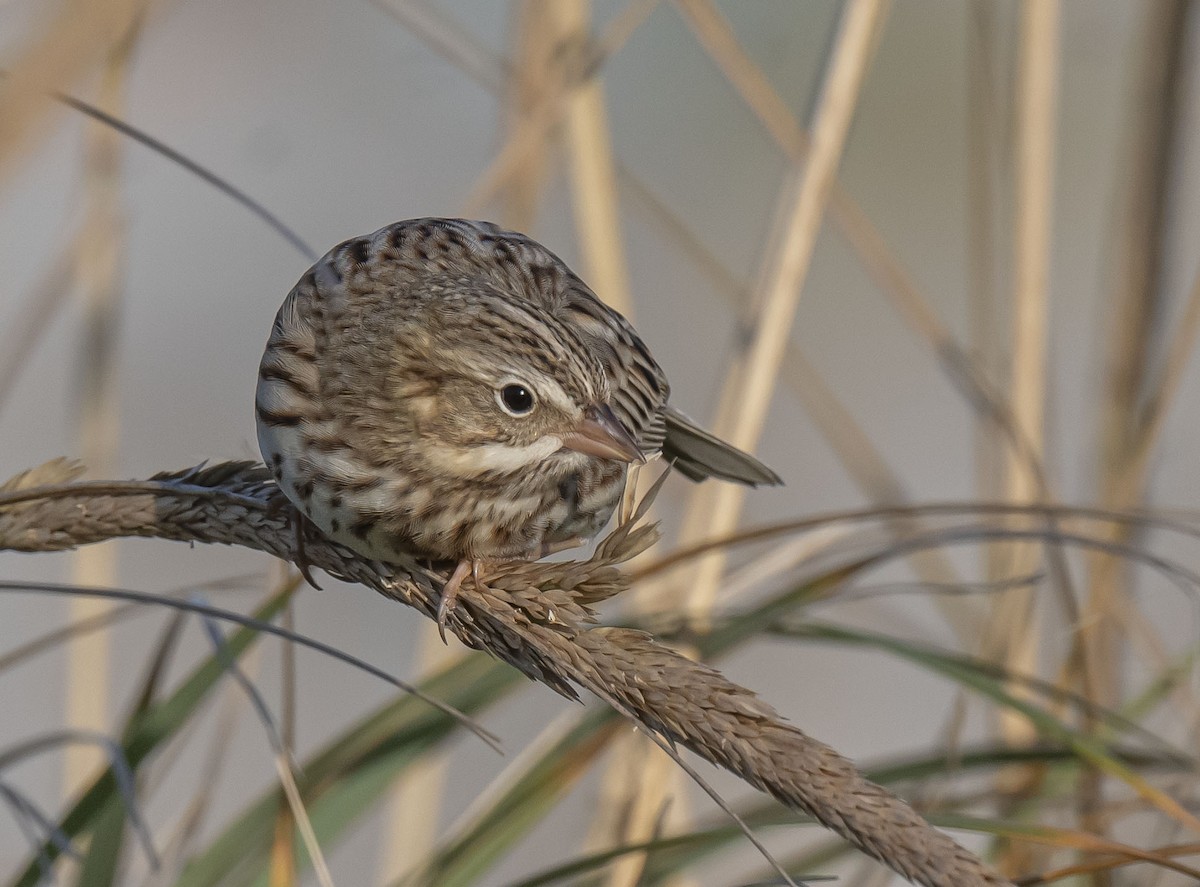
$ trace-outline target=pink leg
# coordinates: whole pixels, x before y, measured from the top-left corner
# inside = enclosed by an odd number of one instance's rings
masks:
[[[468,573],[472,573],[478,585],[479,560],[474,560],[465,559],[460,561],[444,586],[437,613],[437,625],[442,642],[446,643],[445,626],[449,613],[453,610],[459,590]]]

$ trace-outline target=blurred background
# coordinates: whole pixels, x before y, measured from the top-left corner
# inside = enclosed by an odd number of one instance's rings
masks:
[[[204,461],[257,458],[252,407],[257,366],[275,310],[312,259],[252,211],[160,154],[44,96],[58,90],[102,108],[209,170],[277,217],[315,253],[399,219],[434,215],[484,217],[532,234],[632,318],[672,381],[673,403],[774,466],[787,486],[740,494],[671,478],[654,506],[667,538],[639,564],[738,527],[896,504],[1038,502],[1170,515],[1172,526],[960,510],[819,526],[655,575],[606,619],[641,619],[669,635],[683,614],[703,628],[808,583],[819,589],[780,626],[720,659],[721,669],[862,766],[925,762],[887,784],[937,817],[972,813],[994,829],[944,819],[960,839],[1013,874],[1052,872],[1096,854],[1072,855],[1086,834],[1153,849],[1194,842],[1196,588],[1136,563],[1138,553],[1200,571],[1195,526],[1200,380],[1191,357],[1200,310],[1195,247],[1200,220],[1194,2],[829,2],[360,0],[8,1],[0,4],[0,145],[0,478],[64,454],[84,460],[92,477],[140,478]],[[509,750],[502,758],[461,730],[418,754],[378,747],[391,764],[331,805],[310,801],[332,879],[340,884],[512,883],[594,851],[729,822],[657,752],[620,727],[557,777],[561,794],[502,809],[495,799],[589,711],[524,682],[506,687],[476,713]],[[214,651],[199,622],[185,622],[166,665],[153,664],[171,614],[5,590],[0,626],[0,750],[75,725],[117,736],[153,667],[166,694]],[[113,884],[290,884],[291,826],[235,851],[214,847],[250,805],[278,793],[271,746],[242,689],[223,680],[139,772],[139,802],[166,863],[157,875],[128,834]],[[0,555],[0,577],[186,593],[247,613],[282,579],[279,567],[256,553],[133,540],[74,555]],[[278,640],[263,639],[243,662],[303,764],[396,696],[386,684],[305,650],[295,654],[294,675]],[[294,596],[294,628],[408,679],[456,664],[418,616],[365,590],[329,580]],[[7,764],[0,776],[56,822],[104,759],[95,747],[69,742]],[[641,854],[555,883],[744,883],[766,875],[748,842],[727,837],[700,866],[648,864]],[[859,886],[902,882],[776,808],[762,837],[781,858]],[[1148,863],[1075,875],[1062,883],[1175,885],[1196,881]],[[14,879],[36,857],[17,815],[0,818],[0,875]],[[819,586],[833,564],[887,550],[886,564],[835,587]],[[741,810],[764,800],[730,776],[700,769]],[[81,620],[106,625],[31,653],[26,644]],[[970,680],[944,666],[947,650],[996,663]],[[1032,747],[1034,767],[1004,766],[1004,749]],[[241,854],[218,878],[194,861]],[[1175,755],[1138,767],[1131,747]],[[1013,841],[1017,825],[1065,830]],[[1013,530],[1031,534],[1049,544],[996,541]],[[320,883],[300,851],[298,883]],[[1004,680],[1033,674],[1062,692]],[[469,831],[490,816],[503,837]],[[1106,760],[1132,769],[1096,775]],[[1085,738],[1100,757],[1080,763]]]

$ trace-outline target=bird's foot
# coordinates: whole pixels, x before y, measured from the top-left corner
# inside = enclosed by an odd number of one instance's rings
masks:
[[[443,643],[446,643],[446,624],[449,614],[453,611],[460,588],[469,572],[472,576],[477,588],[482,587],[479,574],[481,565],[481,561],[477,559],[464,559],[459,562],[444,586],[437,612],[437,622],[439,635]]]
[[[317,529],[306,516],[281,494],[267,508],[272,515],[282,514],[286,519],[293,538],[292,561],[306,582],[316,590],[322,590],[310,572],[311,563],[306,556],[306,539],[309,533]]]

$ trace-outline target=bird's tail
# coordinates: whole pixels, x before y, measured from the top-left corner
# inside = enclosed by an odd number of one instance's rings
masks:
[[[663,457],[689,478],[697,482],[710,476],[751,486],[783,484],[781,478],[772,470],[756,458],[723,441],[699,427],[686,416],[668,405],[663,411],[666,424],[666,434],[662,447]]]

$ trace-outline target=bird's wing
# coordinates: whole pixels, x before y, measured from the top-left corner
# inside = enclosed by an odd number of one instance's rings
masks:
[[[665,439],[662,447],[663,457],[672,462],[679,471],[694,481],[714,477],[751,486],[781,484],[782,480],[776,473],[756,458],[721,440],[698,426],[685,415],[672,407],[666,405],[662,411],[665,427]]]

